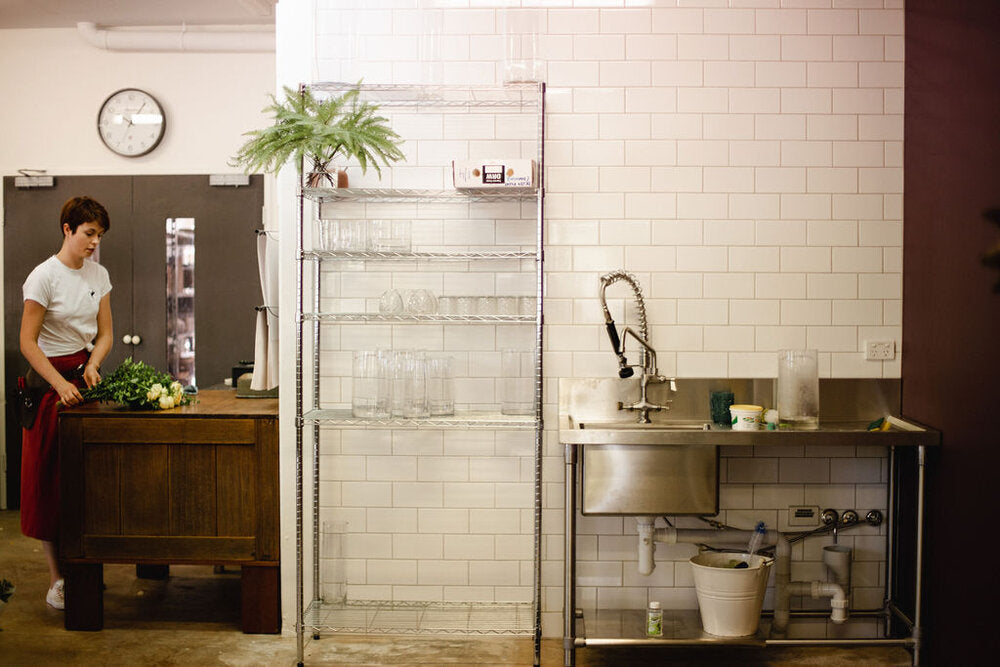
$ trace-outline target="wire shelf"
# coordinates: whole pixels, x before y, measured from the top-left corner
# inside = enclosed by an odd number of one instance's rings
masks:
[[[538,195],[537,189],[436,189],[361,188],[311,187],[304,187],[301,194],[308,199],[321,202],[398,202],[402,203],[421,202],[448,203],[460,204],[490,202],[517,202],[534,200]]]
[[[447,261],[452,260],[458,261],[465,260],[494,259],[537,259],[536,251],[465,251],[443,252],[407,252],[373,251],[313,250],[302,252],[302,259],[333,260],[401,260],[405,261],[422,260]]]
[[[302,313],[302,319],[308,321],[333,322],[366,322],[370,321],[379,322],[414,323],[418,322],[431,323],[464,322],[476,322],[500,324],[510,324],[535,323],[535,316],[493,315],[460,315],[438,314],[407,314],[393,315],[377,313]]]
[[[534,616],[532,603],[360,601],[349,601],[343,604],[332,604],[314,601],[305,612],[304,623],[315,632],[354,634],[375,634],[532,635],[534,626]]]
[[[479,108],[500,109],[507,108],[536,111],[541,103],[541,84],[537,82],[509,83],[502,86],[490,85],[446,85],[380,84],[361,84],[346,82],[318,82],[309,86],[313,92],[340,94],[352,90],[358,90],[362,99],[387,107],[417,107],[452,108],[462,111]]]
[[[534,415],[508,415],[495,412],[459,412],[453,415],[418,418],[356,418],[350,409],[335,409],[316,409],[305,412],[302,416],[303,422],[325,425],[360,428],[406,428],[411,429],[430,428],[435,429],[448,428],[517,429],[534,429],[537,423]]]

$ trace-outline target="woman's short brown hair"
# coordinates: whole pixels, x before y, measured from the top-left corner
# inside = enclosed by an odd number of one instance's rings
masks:
[[[106,232],[110,227],[110,220],[106,210],[98,201],[86,196],[78,196],[67,200],[62,208],[60,216],[60,230],[63,224],[69,225],[71,233],[75,233],[76,229],[82,224],[89,222],[93,222],[99,225]]]

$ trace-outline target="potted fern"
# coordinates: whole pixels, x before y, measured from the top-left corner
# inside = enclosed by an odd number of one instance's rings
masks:
[[[343,159],[356,159],[364,174],[370,165],[381,175],[379,161],[386,166],[403,158],[399,135],[390,128],[385,118],[377,114],[379,106],[359,99],[360,90],[355,88],[338,95],[320,98],[308,87],[299,92],[285,86],[284,101],[279,102],[272,95],[272,103],[262,110],[273,115],[273,124],[266,128],[247,132],[248,139],[233,157],[232,164],[246,170],[275,172],[291,159],[295,161],[301,180],[304,161],[308,163],[310,170],[306,183],[310,187],[319,187],[325,182],[335,185],[330,170],[331,163],[339,156]],[[335,184],[346,186],[346,175]]]

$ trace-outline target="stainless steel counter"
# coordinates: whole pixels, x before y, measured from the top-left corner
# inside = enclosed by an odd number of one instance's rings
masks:
[[[820,424],[818,430],[735,431],[712,423],[708,411],[710,387],[722,387],[735,390],[737,401],[755,402],[765,406],[774,404],[768,397],[772,390],[772,380],[678,380],[678,392],[669,392],[665,386],[654,387],[660,394],[651,396],[654,401],[671,402],[671,410],[651,413],[652,424],[637,424],[636,414],[618,410],[617,404],[636,392],[636,381],[611,378],[560,379],[559,408],[559,440],[564,444],[580,445],[595,444],[642,445],[767,446],[937,446],[940,442],[940,433],[934,429],[898,416],[889,416],[890,428],[884,431],[869,431],[868,426],[877,418],[898,413],[892,384],[871,380],[842,381],[821,384],[821,405]],[[828,409],[823,402],[825,398],[832,405]]]

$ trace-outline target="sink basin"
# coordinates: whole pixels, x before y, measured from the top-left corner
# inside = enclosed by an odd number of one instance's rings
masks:
[[[711,423],[700,420],[671,420],[648,423],[640,423],[636,421],[624,422],[587,421],[576,423],[570,416],[570,421],[574,428],[587,429],[656,431],[660,430],[673,431],[677,430],[690,431],[706,431],[719,428]]]

